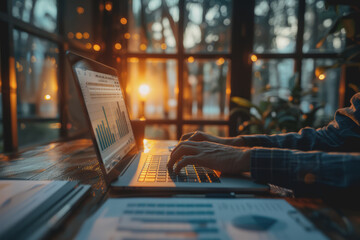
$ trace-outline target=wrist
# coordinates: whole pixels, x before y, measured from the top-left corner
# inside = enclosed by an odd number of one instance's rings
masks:
[[[228,144],[234,146],[239,146],[237,147],[245,146],[245,140],[241,137],[236,137],[228,139],[229,140]]]

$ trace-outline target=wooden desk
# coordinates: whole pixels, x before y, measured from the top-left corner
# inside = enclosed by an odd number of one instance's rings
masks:
[[[69,239],[74,238],[81,225],[85,220],[89,216],[96,211],[101,204],[108,198],[113,195],[109,192],[103,177],[90,139],[80,139],[71,141],[54,143],[29,149],[18,153],[5,155],[0,155],[0,178],[13,178],[33,180],[76,180],[83,184],[88,184],[92,186],[91,192],[85,201],[81,202],[78,208],[56,232],[52,233],[51,238],[60,239]],[[360,203],[357,207],[344,204],[335,206],[320,199],[300,198],[285,197],[287,201],[302,212],[306,216],[310,218],[319,210],[329,216],[333,216],[333,219],[341,223],[340,218],[335,209],[339,209],[352,223],[355,229],[357,238],[353,239],[360,239]],[[323,226],[320,221],[315,220],[314,223],[326,234],[332,239],[345,239],[338,234]],[[275,192],[279,189],[272,189],[272,193],[267,196],[258,196],[265,197],[277,198],[281,196],[281,192]],[[119,197],[127,197],[132,195],[127,194]]]

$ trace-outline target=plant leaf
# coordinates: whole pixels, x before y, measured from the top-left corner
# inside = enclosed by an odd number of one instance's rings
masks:
[[[248,100],[244,98],[238,97],[235,97],[237,96],[231,98],[231,101],[235,103],[241,107],[247,108],[251,108],[251,107],[255,108],[257,112],[258,112],[260,116],[261,115],[261,111],[258,106],[255,105]]]
[[[352,83],[350,83],[348,84],[349,88],[350,88],[355,92],[359,92],[359,87],[356,85]]]

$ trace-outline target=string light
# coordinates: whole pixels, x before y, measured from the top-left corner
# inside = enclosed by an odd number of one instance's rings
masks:
[[[120,19],[120,23],[124,25],[127,24],[127,19],[123,17],[123,18]]]
[[[252,56],[251,54],[251,60],[252,62],[256,62],[258,60],[257,56],[253,54]]]
[[[145,45],[144,43],[140,45],[140,50],[145,51],[147,48],[146,43]]]
[[[84,8],[80,6],[79,5],[76,9],[77,13],[80,15],[84,13]]]
[[[190,58],[189,56],[187,60],[189,63],[193,63],[194,61],[194,57],[190,56]]]
[[[70,31],[67,35],[69,39],[73,39],[74,37],[74,33],[71,32]]]
[[[124,36],[125,39],[130,39],[131,36],[130,33],[125,33]]]
[[[114,46],[116,50],[121,50],[122,46],[120,43],[116,43]]]
[[[93,47],[94,50],[98,52],[99,50],[100,52],[101,48],[99,44],[94,44]]]
[[[81,38],[82,40],[83,36],[81,32],[77,32],[75,36],[76,36],[76,38],[80,40]]]
[[[318,80],[323,80],[327,77],[326,76],[325,74],[320,74],[318,78],[320,79]]]
[[[112,3],[110,2],[106,2],[105,4],[105,8],[107,11],[111,11],[112,9]]]
[[[83,35],[84,40],[85,39],[89,39],[90,36],[88,32],[84,32]]]
[[[221,58],[218,59],[216,63],[216,64],[220,66],[220,65],[224,64],[225,60],[225,59],[221,57]]]

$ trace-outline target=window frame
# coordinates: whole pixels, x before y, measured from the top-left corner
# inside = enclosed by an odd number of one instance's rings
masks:
[[[61,127],[59,130],[59,140],[66,139],[68,135],[67,125],[68,121],[67,116],[67,99],[66,92],[68,79],[66,79],[65,74],[60,74],[65,72],[65,52],[70,48],[79,52],[85,52],[86,50],[83,46],[65,38],[64,29],[64,13],[65,1],[57,0],[57,32],[53,33],[49,32],[17,18],[12,15],[12,0],[4,0],[0,2],[0,25],[4,33],[0,35],[1,51],[1,66],[0,64],[2,86],[1,91],[2,92],[3,128],[4,152],[14,152],[19,149],[18,140],[18,123],[31,122],[60,121]],[[59,50],[58,76],[59,102],[59,118],[18,118],[17,113],[17,83],[15,69],[15,55],[13,39],[13,30],[18,30],[48,41],[56,44]]]
[[[253,38],[254,15],[253,10],[255,5],[253,0],[245,3],[234,0],[232,1],[233,9],[231,31],[230,53],[186,53],[183,45],[184,27],[186,0],[179,0],[179,3],[178,39],[177,53],[134,53],[126,51],[117,54],[123,60],[121,64],[114,63],[120,71],[127,69],[127,58],[152,59],[157,59],[166,60],[171,59],[177,61],[177,85],[179,90],[177,98],[177,114],[175,119],[146,119],[146,125],[161,124],[176,126],[176,135],[178,139],[183,135],[183,129],[184,125],[198,125],[203,126],[208,125],[229,126],[228,136],[234,135],[234,120],[230,116],[227,120],[185,119],[183,115],[184,97],[184,76],[185,62],[188,57],[193,57],[196,59],[214,59],[223,58],[230,61],[230,85],[231,91],[230,98],[234,96],[239,96],[251,99],[250,86],[252,70],[247,58],[250,54],[252,49]],[[123,5],[123,8],[129,9],[129,5]],[[125,10],[122,14],[128,18]],[[233,26],[240,26],[240,31]],[[235,106],[230,102],[230,109]],[[237,68],[231,67],[236,64]],[[247,10],[252,8],[252,12]],[[239,46],[238,42],[243,43]],[[127,78],[123,81],[127,82]]]
[[[303,79],[302,74],[303,60],[312,59],[316,60],[319,59],[340,59],[340,54],[333,52],[324,52],[326,53],[318,52],[308,52],[310,53],[303,52],[304,37],[305,25],[306,0],[298,0],[299,5],[298,6],[298,29],[295,42],[295,53],[254,53],[257,57],[258,60],[264,59],[266,60],[275,59],[273,60],[289,59],[293,59],[295,63],[294,66],[294,72],[297,73],[300,86]],[[339,92],[339,108],[344,107],[345,90]],[[345,80],[344,78],[343,69],[341,69],[341,77],[339,82],[340,84],[339,89],[345,89]]]

